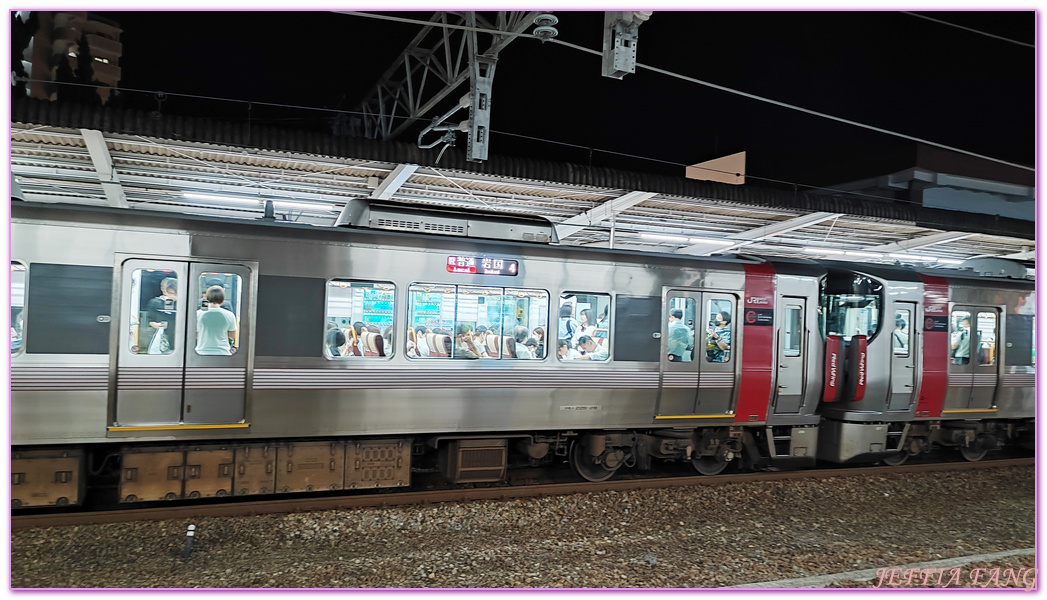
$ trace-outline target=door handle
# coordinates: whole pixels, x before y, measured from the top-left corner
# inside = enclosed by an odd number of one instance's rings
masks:
[[[914,386],[911,384],[905,384],[904,387],[911,388]]]
[[[778,366],[782,369],[788,368],[788,365],[782,364],[781,364]]]
[[[780,385],[779,384],[778,389],[787,389],[788,386],[786,385]]]

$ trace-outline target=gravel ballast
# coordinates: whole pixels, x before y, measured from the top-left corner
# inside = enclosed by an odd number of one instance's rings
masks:
[[[236,518],[210,518],[19,530],[12,534],[11,587],[16,588],[530,588],[538,587],[655,588],[716,587],[888,567],[1034,546],[1036,469],[1027,466],[956,472],[877,475],[670,488],[422,506],[359,509]],[[196,525],[195,549],[187,559],[181,558],[187,525]]]

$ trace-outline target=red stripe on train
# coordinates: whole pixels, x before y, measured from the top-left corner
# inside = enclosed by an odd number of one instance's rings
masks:
[[[735,335],[741,332],[743,342],[742,353],[742,375],[739,384],[738,401],[735,413],[735,422],[756,422],[765,421],[769,407],[773,374],[774,326],[766,321],[769,316],[773,317],[775,305],[775,272],[772,264],[745,264],[745,294],[739,320],[741,325],[735,327]]]
[[[943,277],[922,275],[924,283],[924,320],[922,326],[922,377],[915,417],[940,417],[943,406],[948,383],[947,374],[949,355],[948,302],[948,282]]]

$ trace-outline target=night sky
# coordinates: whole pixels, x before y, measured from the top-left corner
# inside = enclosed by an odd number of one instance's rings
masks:
[[[754,94],[1017,163],[1033,165],[1035,153],[1035,49],[893,11],[856,12],[658,11],[639,28],[638,62]],[[491,152],[648,172],[682,174],[683,166],[746,150],[749,176],[809,185],[829,185],[849,173],[842,169],[913,143],[643,70],[620,81],[600,76],[600,57],[555,44],[519,38],[500,54],[494,81]],[[327,12],[100,12],[123,27],[122,87],[352,111],[418,31],[420,26]],[[933,12],[920,14],[1029,44],[1035,41],[1035,12]],[[559,39],[600,51],[602,12],[557,11]],[[250,110],[253,121],[312,129],[326,128],[330,113],[255,106]],[[170,98],[162,104],[165,112],[245,119],[246,105]],[[128,93],[120,102],[154,111],[158,102],[150,95]],[[427,20],[432,12],[382,13]],[[525,135],[550,141],[533,141],[505,134]],[[605,151],[634,155],[655,160],[622,157]],[[414,142],[417,128],[400,139]],[[467,118],[464,110],[450,120]],[[453,99],[468,91],[463,85]]]

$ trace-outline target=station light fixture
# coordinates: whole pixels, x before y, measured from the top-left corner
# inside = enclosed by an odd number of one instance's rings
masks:
[[[653,241],[660,241],[680,243],[686,243],[689,241],[687,237],[681,236],[661,234],[645,233],[640,233],[640,238]]]
[[[254,198],[206,194],[191,192],[183,192],[182,196],[187,199],[206,200],[228,203],[248,204],[263,208],[265,200],[272,200],[274,204],[282,208],[298,208],[310,210],[325,210],[323,211],[335,210],[338,206],[313,203],[297,202],[275,198],[255,197]]]
[[[802,250],[807,253],[817,254],[838,255],[843,255],[845,251],[823,248],[810,247],[806,247]]]

